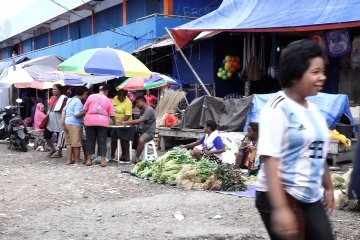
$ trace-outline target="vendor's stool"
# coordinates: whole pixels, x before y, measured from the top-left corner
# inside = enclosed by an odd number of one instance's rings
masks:
[[[152,140],[144,144],[144,149],[140,157],[141,160],[149,161],[156,160],[158,157],[156,148],[155,144],[156,143]],[[151,147],[152,149],[149,148]]]

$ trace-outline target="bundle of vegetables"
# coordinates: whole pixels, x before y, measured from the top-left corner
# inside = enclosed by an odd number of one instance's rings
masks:
[[[175,163],[182,164],[193,164],[194,162],[194,160],[189,151],[183,148],[174,147],[173,150],[167,152],[168,155],[167,155],[166,159],[169,160],[173,160],[177,162]]]
[[[203,157],[200,161],[198,161],[191,165],[189,164],[183,166],[176,180],[178,186],[183,188],[187,190],[193,189],[198,190],[209,190],[207,189],[217,190],[221,184],[220,182],[215,179],[210,177],[211,173],[218,167],[218,164],[212,161],[210,161],[207,157]]]
[[[241,174],[241,170],[237,169],[234,169],[232,165],[230,164],[220,164],[214,171],[213,173],[215,178],[221,182],[222,183],[221,190],[232,191],[245,191],[247,188],[245,184],[245,180],[242,178]]]
[[[143,161],[138,163],[137,163],[131,171],[132,174],[142,177],[151,177],[152,175],[153,162],[151,161]]]
[[[203,156],[200,161],[196,162],[195,164],[195,168],[197,172],[197,175],[200,177],[201,181],[201,182],[205,182],[210,176],[212,172],[213,171],[220,165],[213,161],[211,161],[205,156]]]
[[[195,165],[187,164],[185,166],[184,164],[181,170],[178,174],[176,180],[177,186],[186,189],[184,190],[189,190],[193,189],[198,190],[203,189],[203,184],[200,177],[198,175]]]
[[[164,155],[158,159],[158,161],[154,163],[153,167],[153,171],[152,178],[154,182],[164,183],[171,184],[171,185],[176,184],[176,178],[181,169],[183,164],[193,164],[194,162],[189,152],[185,149],[177,148],[172,149],[174,150],[169,151]]]

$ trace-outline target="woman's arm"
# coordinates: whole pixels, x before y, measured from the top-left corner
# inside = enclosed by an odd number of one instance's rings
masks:
[[[86,115],[86,111],[83,111],[75,115],[76,118],[78,118],[82,117]]]
[[[180,145],[181,149],[182,148],[190,149],[189,148],[191,149],[198,145],[200,145],[200,140],[197,141],[189,144],[184,145]]]
[[[142,117],[139,117],[141,118],[135,120],[121,121],[122,124],[129,125],[135,125],[140,124],[146,121],[146,119]]]
[[[273,230],[282,236],[292,236],[298,233],[297,223],[295,216],[288,203],[286,197],[285,192],[281,183],[279,175],[279,165],[280,159],[275,157],[267,156],[262,156],[261,160],[264,162],[264,168],[267,182],[269,189],[267,193],[270,201],[271,206],[273,210],[272,215],[272,224]]]
[[[331,179],[331,177],[328,166],[326,161],[325,160],[324,167],[324,172],[325,170],[323,177],[323,184],[325,191],[324,195],[325,199],[325,206],[328,212],[328,213],[332,213],[334,209],[334,188]]]
[[[131,115],[126,115],[124,116],[122,121],[128,121],[130,119]]]
[[[216,150],[211,150],[209,151],[205,150],[204,153],[208,155],[217,154],[219,154],[225,152],[225,148]]]
[[[64,124],[65,122],[66,112],[65,107],[62,111],[61,118],[60,122],[62,123],[60,124]]]
[[[115,124],[116,126],[117,122],[116,124],[116,120],[115,116],[110,116],[111,119],[114,125]]]

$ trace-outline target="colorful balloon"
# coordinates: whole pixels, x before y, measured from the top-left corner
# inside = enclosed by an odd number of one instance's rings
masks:
[[[218,70],[217,75],[220,78],[224,80],[226,80],[232,78],[232,76],[240,67],[240,58],[239,56],[231,55],[226,55],[222,62],[222,64]]]
[[[228,70],[231,68],[231,64],[230,63],[226,63],[225,65],[225,69]]]

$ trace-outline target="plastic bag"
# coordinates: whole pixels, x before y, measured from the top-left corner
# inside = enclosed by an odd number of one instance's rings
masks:
[[[168,114],[165,118],[165,126],[168,127],[173,127],[179,123],[179,119],[173,114]]]

